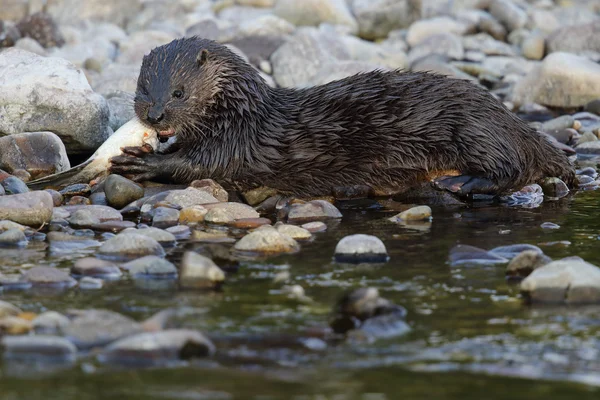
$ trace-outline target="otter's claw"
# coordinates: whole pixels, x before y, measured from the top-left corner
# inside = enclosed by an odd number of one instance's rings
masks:
[[[147,156],[154,152],[151,146],[144,145],[140,147],[128,147],[122,148],[123,154],[114,157],[110,159],[110,163],[109,172],[115,174],[124,176],[134,181],[139,182],[150,180],[156,177],[153,166]]]
[[[458,176],[446,176],[440,177],[432,181],[433,187],[439,190],[444,190],[454,194],[460,197],[466,197],[475,194],[482,194],[495,195],[498,191],[498,185],[486,178],[469,176],[470,175],[462,175]]]

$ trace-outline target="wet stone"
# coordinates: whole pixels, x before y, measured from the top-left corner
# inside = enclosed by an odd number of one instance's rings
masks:
[[[149,255],[164,256],[165,252],[162,246],[155,239],[135,233],[122,233],[103,243],[98,251],[98,255],[103,259],[122,260],[133,259]]]
[[[21,247],[26,246],[28,242],[26,237],[24,233],[19,229],[10,229],[1,233],[0,234],[0,247],[7,246],[14,247],[12,246]]]
[[[179,223],[184,224],[196,224],[204,222],[205,215],[209,212],[205,207],[200,205],[195,206],[187,207],[181,210],[179,216]]]
[[[140,365],[159,365],[174,361],[212,356],[215,352],[215,347],[212,342],[199,332],[190,330],[167,330],[163,331],[143,333],[119,340],[105,349],[98,357],[101,362],[111,364]]]
[[[28,282],[22,275],[18,275],[4,276],[0,273],[0,286],[4,291],[15,290],[29,290],[32,286],[31,282]]]
[[[277,194],[277,190],[266,187],[259,187],[261,188],[254,189],[243,193],[244,200],[251,206],[255,206],[261,203],[267,199]]]
[[[327,230],[327,226],[325,223],[317,221],[318,222],[312,222],[301,225],[303,226],[301,227],[312,233],[324,232]]]
[[[200,180],[193,181],[190,185],[190,187],[204,191],[211,195],[215,198],[220,202],[228,202],[228,194],[226,190],[220,185],[211,179],[204,179]]]
[[[229,237],[226,233],[222,232],[208,232],[195,230],[192,234],[192,240],[199,242],[216,243],[234,243],[235,239]]]
[[[417,206],[419,207],[414,207],[407,210],[389,219],[391,222],[410,221],[418,221],[427,220],[431,219],[432,211],[430,207],[426,206]]]
[[[175,240],[184,240],[189,238],[192,234],[190,227],[182,225],[178,225],[178,226],[171,227],[166,229],[166,233],[167,232],[171,234],[177,239]]]
[[[159,243],[164,246],[176,246],[176,237],[171,233],[165,230],[153,227],[143,228],[134,230],[130,228],[122,233],[133,233],[139,235],[145,236],[151,238],[155,240]]]
[[[0,334],[13,335],[21,335],[29,333],[32,329],[31,321],[21,318],[13,316],[8,317],[0,318]]]
[[[464,265],[489,265],[506,263],[510,260],[502,256],[473,246],[465,245],[458,245],[451,249],[449,258],[451,266]]]
[[[541,224],[540,227],[545,230],[556,230],[560,229],[560,225],[553,223],[549,222],[545,222]]]
[[[91,205],[91,201],[87,197],[81,196],[74,196],[70,198],[66,204],[69,205],[73,206],[82,205],[84,206]]]
[[[98,278],[108,280],[117,280],[122,276],[122,272],[114,263],[94,258],[83,258],[76,261],[71,269],[71,273],[76,276]]]
[[[296,240],[307,240],[311,238],[312,234],[307,230],[301,227],[293,225],[279,223],[275,225],[277,231],[290,237]]]
[[[110,174],[106,179],[104,183],[104,189],[107,201],[110,206],[120,209],[137,200],[144,196],[144,189],[134,182],[119,175]]]
[[[521,290],[528,300],[535,303],[595,304],[600,303],[600,268],[577,257],[571,257],[550,263],[533,271],[521,284]]]
[[[569,193],[569,189],[565,182],[564,182],[558,178],[545,178],[541,184],[543,190],[545,195],[550,197],[557,198],[561,198],[565,196]]]
[[[50,248],[51,252],[62,253],[69,252],[80,249],[83,249],[100,246],[100,242],[91,238],[83,236],[77,236],[66,233],[53,231],[48,233],[47,239],[50,243]]]
[[[114,221],[122,221],[123,218],[120,212],[110,207],[98,205],[83,206],[79,205],[80,206],[67,206],[60,208],[68,213],[72,214],[79,210],[84,209],[89,212],[101,222]]]
[[[50,222],[53,212],[53,200],[49,193],[42,191],[34,191],[21,194],[0,196],[0,220],[8,220],[29,226],[34,226],[38,227],[42,225]]]
[[[295,204],[291,206],[288,216],[288,221],[296,223],[301,223],[317,221],[321,221],[329,219],[335,219],[342,218],[341,212],[332,204],[323,200],[315,200],[304,204]]]
[[[2,186],[6,194],[20,194],[29,192],[29,189],[25,183],[20,179],[14,176],[11,176],[2,181]]]
[[[53,200],[53,203],[55,207],[60,207],[62,204],[64,198],[63,197],[59,192],[51,189],[46,189],[45,191],[49,193],[51,196]]]
[[[79,289],[82,290],[98,290],[102,289],[104,285],[104,280],[87,276],[83,278],[82,278],[79,283]]]
[[[374,236],[361,234],[357,234],[353,235],[347,236],[337,244],[334,257],[337,262],[346,263],[376,263],[387,262],[389,259],[386,248],[382,241],[378,238]]]
[[[240,219],[257,218],[261,216],[250,206],[240,203],[229,202],[227,203],[223,203],[207,206],[208,212],[204,218],[206,222],[216,224],[227,224]]]
[[[92,225],[91,228],[96,231],[105,232],[109,232],[118,233],[126,229],[135,228],[136,224],[131,221],[108,221]]]
[[[153,214],[152,223],[153,227],[160,228],[166,228],[174,226],[178,224],[180,213],[178,210],[170,208],[163,207],[159,207],[154,210]]]
[[[243,218],[245,219],[240,219],[230,223],[229,226],[240,229],[254,229],[262,226],[271,224],[271,220],[267,218]]]
[[[43,287],[61,289],[65,289],[70,288],[76,285],[77,281],[70,276],[67,272],[53,267],[42,267],[35,267],[28,270],[24,273],[24,279],[32,284],[33,287]]]
[[[90,210],[84,208],[76,211],[69,217],[68,221],[70,225],[76,228],[88,228],[101,223],[100,219],[95,216]]]
[[[1,343],[4,350],[3,355],[5,359],[45,360],[58,361],[74,361],[76,356],[77,350],[74,345],[64,338],[52,336],[7,336],[3,338]]]
[[[22,311],[17,307],[10,303],[0,300],[0,318],[3,318],[7,316],[15,316],[20,315]]]
[[[506,272],[508,276],[524,277],[528,276],[534,270],[552,262],[552,259],[542,253],[535,250],[525,250],[512,259],[507,266]]]
[[[33,329],[36,334],[41,335],[62,335],[64,328],[70,324],[70,320],[64,315],[54,311],[49,311],[44,313],[37,316],[32,322]]]
[[[106,199],[106,194],[103,192],[95,192],[97,193],[92,193],[89,198],[90,201],[92,205],[96,205],[107,206],[108,204],[107,197]]]
[[[128,317],[108,310],[88,309],[90,310],[78,310],[71,313],[75,315],[70,324],[64,328],[64,333],[67,339],[80,349],[88,349],[106,345],[124,337],[136,334],[143,330],[140,324]]]
[[[209,258],[194,252],[186,252],[183,256],[181,263],[180,282],[180,286],[185,289],[201,289],[218,287],[225,281],[225,273]]]
[[[58,192],[65,197],[81,196],[86,197],[91,194],[91,188],[89,184],[76,184],[65,187]]]
[[[290,237],[279,232],[274,228],[264,226],[259,230],[249,233],[237,242],[234,247],[235,250],[243,252],[252,252],[269,254],[282,253],[292,253],[297,252],[300,248],[297,242]]]
[[[177,268],[170,262],[162,258],[155,256],[146,256],[123,265],[123,268],[128,271],[131,276],[135,279],[176,279],[178,274]]]

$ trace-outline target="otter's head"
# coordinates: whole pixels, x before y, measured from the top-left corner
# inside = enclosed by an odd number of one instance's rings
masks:
[[[154,49],[144,58],[138,80],[134,106],[136,114],[141,121],[157,131],[162,143],[170,137],[192,130],[201,129],[200,119],[206,114],[209,107],[215,103],[216,97],[222,90],[222,85],[233,65],[241,60],[227,48],[213,41],[192,37],[177,40]]]

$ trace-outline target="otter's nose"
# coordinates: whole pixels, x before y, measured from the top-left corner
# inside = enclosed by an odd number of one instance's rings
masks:
[[[148,122],[152,124],[156,124],[161,122],[164,118],[164,114],[162,110],[153,107],[148,110],[147,117]]]

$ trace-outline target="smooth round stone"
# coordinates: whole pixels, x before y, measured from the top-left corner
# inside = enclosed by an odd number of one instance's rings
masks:
[[[205,232],[196,230],[192,232],[192,240],[197,242],[216,243],[234,243],[236,239],[229,237],[225,232]]]
[[[196,253],[187,251],[184,255],[181,262],[180,281],[180,287],[187,289],[200,289],[218,287],[225,281],[225,273],[209,258]]]
[[[490,254],[494,254],[509,259],[511,259],[515,257],[519,254],[525,251],[530,250],[535,251],[539,253],[543,253],[543,251],[538,247],[534,245],[528,244],[514,244],[512,245],[500,246],[493,249],[489,251]],[[466,247],[471,247],[469,246],[463,246]]]
[[[0,220],[9,220],[23,225],[39,227],[50,222],[52,218],[53,210],[54,206],[52,198],[50,194],[44,191],[34,191],[21,194],[0,196]]]
[[[21,318],[13,316],[9,316],[0,319],[0,332],[7,335],[21,335],[29,333],[32,329],[31,321]]]
[[[179,224],[196,224],[204,222],[205,215],[209,212],[204,206],[198,205],[194,205],[196,206],[186,207],[180,211],[179,220]]]
[[[241,219],[256,218],[260,218],[260,214],[250,206],[241,203],[229,202],[227,203],[223,203],[207,206],[205,207],[209,210],[205,216],[204,220],[209,223],[218,224],[227,224],[235,221]]]
[[[512,259],[508,265],[506,271],[507,275],[511,276],[526,277],[534,270],[552,262],[552,259],[544,254],[534,250],[527,250],[522,252]]]
[[[133,230],[128,229],[123,233],[133,233],[144,236],[149,237],[155,240],[164,246],[174,246],[176,243],[176,237],[171,233],[165,230],[153,227],[146,228]]]
[[[61,206],[64,199],[62,195],[57,191],[50,189],[46,189],[45,191],[49,193],[51,195],[55,207],[59,207]]]
[[[202,180],[197,180],[192,182],[189,186],[197,189],[202,190],[210,194],[220,202],[228,202],[228,192],[220,185],[211,179],[204,179]]]
[[[50,250],[53,252],[68,252],[81,249],[100,246],[100,242],[88,237],[82,236],[75,236],[67,233],[52,231],[47,234],[47,239],[50,243]]]
[[[53,267],[42,267],[35,267],[28,270],[24,273],[24,279],[29,282],[35,287],[64,288],[70,288],[76,285],[77,281],[70,276],[67,272]]]
[[[565,196],[569,193],[569,189],[565,182],[564,182],[558,178],[547,178],[542,181],[541,186],[543,190],[545,195],[550,197],[557,198],[561,198]]]
[[[80,206],[67,206],[60,208],[65,212],[72,214],[79,210],[84,209],[88,211],[101,222],[114,221],[122,221],[123,219],[121,213],[113,208],[107,206],[95,205],[84,206],[78,205]]]
[[[296,240],[309,240],[312,236],[311,232],[301,227],[293,225],[285,224],[276,224],[275,227],[278,232],[286,235]]]
[[[20,194],[29,192],[29,189],[25,183],[20,179],[14,176],[11,176],[2,181],[2,185],[7,195],[8,194]]]
[[[285,253],[293,253],[299,251],[300,247],[296,241],[290,237],[279,232],[275,228],[265,229],[263,228],[270,228],[265,226],[259,230],[249,233],[237,242],[234,246],[234,250],[245,252],[252,252],[268,254]]]
[[[332,204],[323,200],[316,200],[302,204],[295,204],[291,206],[288,216],[288,221],[296,223],[300,223],[342,218],[341,212]]]
[[[107,261],[94,258],[83,258],[76,261],[71,269],[71,273],[77,276],[98,278],[108,280],[114,280],[119,279],[122,275],[121,271],[114,263]]]
[[[190,227],[183,225],[179,225],[177,226],[171,227],[166,229],[166,232],[168,232],[172,234],[176,239],[177,240],[184,240],[189,238],[192,234]]]
[[[303,228],[312,233],[324,232],[327,230],[327,226],[325,223],[318,221],[314,222],[307,223],[302,225],[302,229]]]
[[[79,288],[82,290],[99,290],[103,288],[104,282],[102,279],[95,278],[87,276],[87,277],[82,278],[79,283]]]
[[[65,197],[81,196],[86,197],[91,194],[91,188],[89,184],[75,184],[66,187],[58,192]]]
[[[49,311],[44,313],[37,316],[32,322],[33,329],[36,334],[41,335],[41,334],[48,335],[62,335],[64,328],[69,325],[71,321],[64,315],[54,311]]]
[[[107,310],[87,309],[89,310],[77,310],[73,319],[69,325],[65,327],[64,333],[68,340],[80,349],[87,349],[106,345],[124,337],[136,334],[142,331],[142,326],[132,319],[123,315]]]
[[[580,176],[588,176],[594,178],[598,177],[598,173],[595,168],[591,167],[587,167],[577,171],[577,175]]]
[[[591,113],[598,115],[600,115],[600,98],[593,100],[588,103],[584,106],[584,110]]]
[[[143,365],[158,365],[173,361],[212,356],[215,352],[215,347],[212,342],[199,332],[190,330],[167,330],[163,331],[143,333],[122,339],[108,346],[98,357],[101,362],[110,364]]]
[[[432,215],[432,209],[428,206],[417,206],[419,207],[414,207],[407,210],[389,219],[392,222],[412,221],[416,221],[429,220]]]
[[[22,225],[11,221],[5,220],[4,221],[0,221],[0,232],[3,232],[14,229],[20,230],[22,233],[31,228],[26,227]]]
[[[337,262],[352,263],[374,263],[385,262],[389,260],[386,248],[382,241],[375,236],[360,234],[353,235],[347,236],[338,242],[335,251],[335,259]]]
[[[144,197],[144,189],[134,182],[119,175],[110,174],[106,179],[104,183],[104,189],[107,201],[110,206],[120,209],[141,198]]]
[[[67,205],[74,206],[80,205],[83,206],[91,205],[91,201],[87,197],[81,196],[73,196],[68,200]]]
[[[560,225],[553,223],[549,222],[545,222],[541,224],[540,227],[545,230],[556,230],[560,229]]]
[[[0,234],[0,246],[26,246],[28,242],[24,232],[19,229],[10,229]]]
[[[504,264],[510,261],[504,253],[496,253],[472,246],[466,245],[457,245],[450,250],[449,260],[452,266],[463,265],[487,265]],[[517,253],[522,251],[525,249],[521,249]]]
[[[4,336],[1,343],[4,350],[3,355],[5,359],[19,359],[34,360],[38,359],[45,360],[68,361],[74,361],[76,356],[77,350],[75,346],[65,338],[52,336]]]
[[[178,210],[170,208],[163,207],[159,207],[153,210],[152,226],[159,228],[166,228],[177,225],[179,220],[180,214]]]
[[[16,316],[22,313],[22,311],[17,307],[10,303],[0,300],[0,318],[3,318],[9,316]]]
[[[101,222],[90,227],[94,230],[102,232],[110,232],[117,233],[127,229],[133,228],[137,227],[135,223],[131,221],[109,221],[105,222]]]
[[[98,251],[99,256],[105,259],[133,259],[151,255],[164,257],[165,252],[161,244],[151,237],[145,236],[135,233],[122,233],[104,242]]]
[[[0,286],[4,291],[13,290],[29,290],[32,286],[31,282],[26,281],[24,277],[21,275],[4,276],[0,273]],[[1,309],[0,312],[1,315]]]
[[[92,205],[97,205],[108,206],[108,203],[105,192],[95,192],[97,193],[92,193],[89,198],[90,201]]]
[[[123,268],[128,271],[131,276],[135,279],[176,279],[178,274],[177,268],[170,262],[161,257],[153,256],[146,256],[130,262],[123,265]]]
[[[254,229],[262,226],[271,224],[271,220],[267,218],[245,218],[241,219],[231,222],[229,225],[232,227],[240,229]]]
[[[69,217],[68,221],[70,225],[76,228],[88,228],[101,223],[100,219],[95,216],[92,211],[83,208],[76,211]]]
[[[267,199],[278,194],[277,190],[266,187],[261,187],[245,192],[242,194],[246,202],[252,206],[255,206],[261,203]]]

